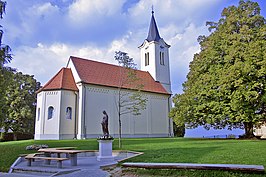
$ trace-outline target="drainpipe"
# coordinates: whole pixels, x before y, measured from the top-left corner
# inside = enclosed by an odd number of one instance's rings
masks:
[[[75,112],[74,127],[74,139],[77,139],[77,122],[78,110],[78,106],[77,108],[78,104],[78,93],[76,92],[74,92],[75,96]]]
[[[43,120],[42,119],[43,123],[43,126],[42,124],[43,130],[43,132],[42,132],[44,136],[45,130],[45,126],[46,116],[45,112],[46,113],[46,98],[47,100],[46,96],[46,92],[44,91],[43,90],[44,98],[44,103],[43,110],[41,110],[45,113],[43,113],[43,118],[42,116]]]
[[[169,130],[169,137],[172,137],[171,124],[171,120],[169,116],[170,110],[170,100],[171,96],[169,96],[168,99],[168,120],[169,126],[168,124]]]
[[[85,88],[84,93],[84,98],[83,96],[84,100],[84,104],[83,109],[84,113],[83,120],[84,118],[83,129],[84,135],[84,139],[86,139],[86,87],[84,84],[84,90]]]

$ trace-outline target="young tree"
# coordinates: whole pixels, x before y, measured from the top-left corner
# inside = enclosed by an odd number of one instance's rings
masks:
[[[214,31],[208,36],[200,36],[198,39],[201,49],[200,53],[194,55],[194,59],[190,64],[190,71],[187,76],[187,80],[183,85],[184,94],[174,96],[175,107],[172,110],[170,115],[174,118],[175,122],[180,125],[184,123],[189,127],[194,128],[198,126],[203,126],[208,129],[212,127],[219,129],[227,127],[232,128],[244,128],[246,137],[253,137],[253,126],[265,122],[266,104],[266,27],[264,17],[260,15],[260,9],[258,3],[250,1],[240,0],[238,6],[231,6],[223,10],[221,19],[217,22],[207,22],[210,31]]]
[[[140,78],[137,76],[135,68],[136,64],[134,63],[133,58],[130,58],[127,53],[119,51],[115,53],[115,57],[114,55],[115,60],[117,60],[120,66],[120,76],[119,80],[118,97],[117,104],[119,127],[119,148],[121,148],[122,128],[121,117],[126,114],[140,115],[142,110],[146,109],[146,105],[147,99],[143,96],[144,95],[140,92],[144,85],[140,83]],[[129,85],[131,89],[126,89]]]

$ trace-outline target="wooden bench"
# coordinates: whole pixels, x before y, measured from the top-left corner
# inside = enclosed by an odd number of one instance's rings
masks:
[[[31,156],[44,155],[44,153],[40,153],[42,152],[38,153],[28,154],[20,154],[19,157],[24,157],[25,158],[27,156],[31,157]]]
[[[36,156],[36,154],[27,154],[29,155],[25,156],[25,159],[29,160],[28,161],[27,165],[30,166],[31,166],[31,162],[35,160],[35,159],[44,160],[45,160],[45,164],[50,164],[50,161],[53,160],[57,161],[57,166],[58,168],[62,168],[62,161],[67,160],[69,160],[69,158],[62,158],[50,157]]]
[[[260,165],[249,165],[229,164],[203,164],[183,163],[123,163],[122,165],[123,167],[136,168],[156,169],[185,169],[204,170],[216,170],[235,171],[249,172],[254,173],[252,172],[259,173],[264,173],[264,166]]]

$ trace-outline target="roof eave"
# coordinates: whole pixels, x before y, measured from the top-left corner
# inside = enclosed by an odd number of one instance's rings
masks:
[[[43,91],[59,91],[64,90],[77,92],[80,90],[76,89],[78,90],[71,89],[61,88],[53,88],[49,89],[43,89],[39,91],[36,92],[39,93]]]
[[[85,82],[80,82],[78,83],[85,84],[94,85],[99,86],[110,87],[115,88],[119,88],[119,87],[115,86],[111,86],[102,84],[89,83]],[[144,90],[139,90],[143,92],[154,93],[167,95],[171,95],[173,94],[166,92],[168,91],[163,92],[159,92],[158,90],[158,92],[154,91]],[[125,87],[121,87],[123,89],[131,90],[136,91],[137,91],[137,89],[133,89]]]

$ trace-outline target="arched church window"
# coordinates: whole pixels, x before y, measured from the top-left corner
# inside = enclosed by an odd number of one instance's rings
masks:
[[[40,119],[40,108],[38,108],[37,113],[37,121],[41,120]]]
[[[148,52],[146,53],[145,54],[145,66],[149,65],[149,52]]]
[[[54,114],[54,107],[53,106],[49,106],[48,111],[48,119],[52,119]]]
[[[66,119],[72,119],[72,108],[71,107],[67,107],[66,110]]]
[[[164,60],[164,52],[160,52],[160,63],[161,65],[165,65]]]

